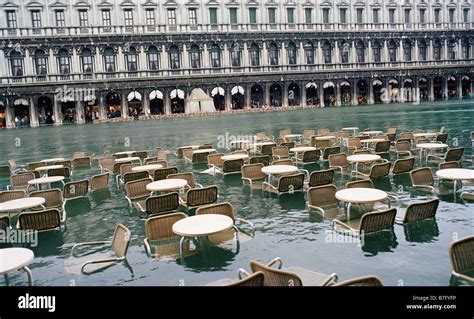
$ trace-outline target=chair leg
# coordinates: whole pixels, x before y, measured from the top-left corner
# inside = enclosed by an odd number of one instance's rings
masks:
[[[27,274],[28,278],[29,286],[32,286],[33,284],[32,272],[31,271],[26,265],[25,267],[23,267],[24,270]]]
[[[184,261],[184,251],[183,246],[185,239],[185,237],[181,237],[179,247],[179,252],[181,261]]]

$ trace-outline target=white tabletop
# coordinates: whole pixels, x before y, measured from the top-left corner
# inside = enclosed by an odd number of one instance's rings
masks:
[[[124,151],[120,152],[114,153],[114,155],[130,155],[134,153],[136,151]]]
[[[372,135],[381,134],[384,132],[382,131],[365,131],[363,132],[360,133],[366,135]]]
[[[250,140],[234,140],[229,143],[231,144],[247,144],[251,142]]]
[[[255,143],[251,144],[251,146],[255,146],[255,147],[267,145],[277,144],[274,142],[269,141],[267,142],[263,142]]]
[[[354,131],[355,130],[359,130],[359,128],[357,127],[344,127],[346,128],[342,128],[342,130],[349,130]]]
[[[424,133],[415,133],[414,132],[413,137],[433,137],[437,136],[438,133],[432,132],[428,132]]]
[[[115,159],[115,163],[123,163],[133,161],[138,161],[141,159],[138,157],[127,157],[125,158],[121,158]]]
[[[47,163],[61,161],[65,160],[65,158],[59,157],[57,158],[53,158],[41,160],[41,162]]]
[[[388,198],[388,194],[381,190],[370,188],[350,188],[348,189],[344,189],[336,192],[335,197],[339,200],[346,202],[353,203],[367,203],[380,201]]]
[[[272,175],[289,174],[294,173],[299,171],[298,167],[290,165],[269,165],[271,166],[266,166],[261,169],[262,172],[267,175]]]
[[[154,192],[158,192],[174,190],[178,190],[188,185],[188,184],[187,180],[183,179],[163,179],[165,180],[160,180],[155,182],[149,183],[146,187],[147,190]]]
[[[30,185],[47,184],[55,182],[63,181],[65,177],[61,176],[51,176],[49,177],[44,177],[35,179],[28,181],[29,186]]]
[[[229,154],[231,155],[226,155],[221,157],[221,159],[225,161],[228,160],[237,160],[241,159],[245,160],[249,159],[249,156],[245,154]]]
[[[34,254],[32,250],[24,248],[5,248],[0,250],[0,275],[7,274],[13,272],[22,268],[26,266],[32,262],[34,258]]]
[[[195,150],[194,149],[193,154],[202,153],[211,153],[216,152],[216,149],[210,148],[208,149],[201,149]]]
[[[181,149],[190,149],[188,148],[195,149],[199,149],[200,145],[189,145],[187,146],[182,146],[178,148]]]
[[[318,149],[315,147],[299,146],[301,147],[295,147],[290,149],[291,152],[300,152],[313,151]]]
[[[315,140],[329,140],[336,139],[336,136],[326,135],[328,136],[321,136],[315,137]]]
[[[64,167],[64,165],[48,165],[50,166],[45,166],[36,168],[35,170],[40,171],[45,171],[51,169],[59,169]]]
[[[363,139],[365,140],[361,140],[361,142],[366,143],[374,143],[386,141],[387,140],[381,139]]]
[[[347,157],[347,160],[350,162],[363,162],[363,163],[376,161],[381,159],[381,156],[377,155],[365,154],[355,154],[357,155],[352,155]]]
[[[474,180],[474,170],[466,169],[450,168],[452,169],[442,169],[437,171],[436,174],[439,178],[443,179],[456,180]]]
[[[197,215],[190,217],[182,219],[173,224],[172,229],[174,233],[180,236],[189,237],[193,237],[206,236],[218,233],[227,230],[231,228],[233,224],[233,220],[229,217],[225,215],[215,214],[205,214],[203,215]]]
[[[434,143],[423,143],[419,144],[416,144],[417,149],[418,148],[431,149],[441,149],[450,147],[446,144]]]
[[[283,136],[286,138],[297,138],[302,137],[302,134],[289,134],[287,135]]]
[[[9,212],[22,210],[31,208],[39,206],[45,203],[45,199],[42,197],[30,197],[28,198],[24,198],[7,201],[6,202],[0,203],[0,212]],[[0,267],[1,265],[3,263],[0,263]]]
[[[148,165],[144,165],[140,166],[132,167],[132,171],[135,172],[152,171],[163,168],[163,166],[159,164],[150,164]]]

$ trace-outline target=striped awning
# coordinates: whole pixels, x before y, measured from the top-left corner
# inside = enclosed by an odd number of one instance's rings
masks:
[[[131,91],[133,92],[130,92],[127,98],[127,99],[129,102],[135,99],[140,101],[142,100],[142,96],[139,92],[135,91]]]
[[[323,87],[324,89],[328,88],[333,87],[335,86],[333,82],[328,82],[324,83]]]
[[[245,95],[245,91],[243,87],[239,86],[235,86],[231,91],[231,94],[234,95],[235,95],[239,93],[243,95],[244,93]]]
[[[404,83],[412,83],[413,82],[412,79],[408,78],[404,80]]]
[[[383,84],[381,80],[377,79],[373,81],[373,84],[374,86],[381,85]]]
[[[151,100],[158,99],[163,99],[164,97],[163,93],[161,91],[157,90],[153,90],[149,95],[149,99]]]
[[[223,96],[225,94],[225,90],[221,87],[215,87],[211,92],[211,96],[213,97],[217,95],[219,95]]]
[[[23,98],[19,98],[14,101],[14,106],[19,106],[21,105],[28,106],[29,104],[27,100],[28,99]]]
[[[390,81],[389,79],[389,84],[398,84],[398,81],[395,79],[391,79]]]
[[[456,81],[455,77],[451,76],[450,76],[446,79],[449,81]]]
[[[314,82],[310,82],[306,84],[306,87],[307,89],[312,88],[316,88],[319,86]]]
[[[170,96],[173,100],[175,98],[184,99],[185,97],[185,92],[183,90],[179,89],[173,89],[175,90],[171,91]]]
[[[344,81],[340,83],[340,86],[350,86],[350,83],[348,81]]]

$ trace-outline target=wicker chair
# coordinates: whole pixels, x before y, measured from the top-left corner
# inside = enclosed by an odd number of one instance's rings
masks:
[[[26,170],[31,172],[36,170],[38,168],[46,166],[46,163],[44,162],[31,162],[33,163],[28,163],[26,167]]]
[[[46,209],[40,211],[21,213],[18,218],[17,228],[24,231],[36,231],[40,232],[60,229],[61,225],[66,219],[66,214],[64,210],[62,214],[58,209]]]
[[[62,160],[60,161],[55,161],[53,165],[63,165],[63,166],[68,168],[71,172],[72,170],[72,160]]]
[[[403,159],[399,159],[394,162],[394,166],[391,172],[395,175],[403,174],[404,173],[408,173],[413,170],[415,159],[414,157],[408,157],[410,158]]]
[[[447,141],[448,134],[446,133],[439,133],[436,137],[436,142],[437,142],[445,144]]]
[[[233,228],[237,233],[239,230],[235,223],[242,224],[246,224],[250,226],[253,237],[255,234],[255,226],[251,222],[241,218],[235,217],[234,213],[234,209],[231,203],[225,202],[226,203],[221,203],[204,206],[199,207],[196,211],[194,215],[211,214],[217,214],[224,215],[229,217],[233,220],[234,224]]]
[[[277,146],[272,148],[272,156],[273,158],[278,160],[282,159],[286,159],[289,158],[289,152],[287,147],[285,146]]]
[[[278,146],[283,147],[287,147],[288,150],[290,150],[290,149],[295,147],[295,142],[284,142],[282,143]]]
[[[50,169],[47,172],[47,176],[61,176],[65,178],[66,179],[70,178],[71,174],[70,173],[70,169],[67,167],[62,167],[64,168]]]
[[[347,147],[349,151],[353,151],[364,148],[362,146],[361,140],[358,138],[349,138],[347,142]]]
[[[100,157],[99,160],[99,166],[101,170],[101,173],[110,172],[110,173],[114,173],[115,159],[114,157]]]
[[[179,194],[174,192],[175,193],[168,193],[163,195],[155,196],[151,196],[146,199],[144,212],[146,212],[148,216],[160,215],[177,212],[180,204],[179,201]]]
[[[74,152],[72,158],[74,159],[78,158],[82,158],[86,157],[86,153],[84,152]]]
[[[32,180],[36,178],[35,174],[31,172],[23,172],[11,176],[10,179],[10,185],[6,186],[8,190],[15,189],[22,189],[27,190],[28,186],[29,186],[28,181]]]
[[[45,199],[46,200],[44,204],[42,204],[43,208],[38,209],[32,208],[32,210],[50,209],[57,208],[55,209],[60,209],[62,208],[63,200],[63,195],[61,190],[59,189],[47,189],[49,190],[37,191],[30,193],[30,197],[40,197]]]
[[[427,161],[429,161],[429,158],[433,158],[438,160],[442,160],[445,162],[452,162],[454,161],[459,162],[461,159],[464,152],[464,147],[459,147],[461,148],[453,148],[448,150],[446,154],[440,154],[442,155],[434,154],[428,154],[427,157]]]
[[[254,164],[242,165],[241,171],[242,177],[240,178],[244,181],[244,185],[246,181],[247,182],[252,186],[254,182],[258,181],[262,181],[265,179],[266,175],[261,171],[264,166],[265,165],[261,163],[258,163]]]
[[[73,158],[73,163],[72,161],[73,167],[74,168],[90,168],[91,166],[91,158],[89,157],[81,157],[77,158]]]
[[[157,159],[162,160],[166,160],[167,158],[167,151],[166,151],[163,149],[159,147],[156,148]]]
[[[222,170],[217,170],[217,172],[224,174],[222,175],[235,174],[240,174],[241,172],[242,167],[244,164],[244,160],[242,159],[238,159],[234,160],[227,160],[223,162],[223,165]]]
[[[200,144],[199,149],[210,149],[214,148],[213,143],[205,143],[201,145]]]
[[[268,141],[273,140],[274,138],[271,134],[270,136],[265,132],[257,132],[255,136],[257,142]]]
[[[294,165],[293,161],[290,159],[284,159],[282,160],[276,160],[272,162],[272,165]]]
[[[308,143],[312,142],[311,141],[311,137],[315,135],[316,135],[316,131],[314,130],[304,130],[303,133],[303,140]]]
[[[103,189],[108,188],[109,178],[110,177],[109,173],[104,173],[98,175],[92,176],[90,183],[90,189],[91,191],[95,191]]]
[[[16,161],[14,160],[8,160],[8,164],[10,168],[10,172],[15,174],[19,172],[24,172],[25,170],[25,166],[23,165],[18,165]]]
[[[129,173],[133,173],[132,168],[137,166],[137,164],[124,164],[120,166],[120,172],[116,177],[116,183],[119,184],[124,184],[124,178],[125,174]]]
[[[413,133],[413,132],[401,132],[400,135],[400,139],[410,139],[408,140],[412,141],[414,140]]]
[[[411,144],[409,140],[398,140],[395,144],[395,151],[396,149],[397,158],[398,158],[403,155],[406,155],[411,156]]]
[[[272,151],[273,147],[275,147],[278,145],[274,144],[266,144],[268,145],[263,145],[261,150],[261,154],[264,155],[272,156]]]
[[[338,145],[338,147],[328,147],[324,149],[322,158],[324,159],[322,160],[328,160],[329,156],[335,154],[341,153],[341,149]]]
[[[325,140],[315,139],[319,136],[313,136],[313,141],[312,139],[311,145],[317,148],[322,149],[328,148],[333,146],[333,140],[331,140],[323,139]]]
[[[297,191],[303,191],[305,176],[302,172],[298,174],[281,176],[276,187],[271,184],[267,182],[262,182],[262,190],[271,192],[275,193],[279,196],[285,194],[291,194]]]
[[[207,158],[210,153],[211,155],[211,152],[206,152],[202,153],[193,153],[191,163],[194,164],[198,164],[207,163]]]
[[[460,279],[474,285],[474,276],[465,274],[474,270],[474,236],[470,236],[451,243],[449,247],[449,254],[451,262],[452,268],[452,275],[459,279]]]
[[[294,286],[327,286],[336,282],[338,278],[335,273],[328,275],[311,271],[297,267],[290,267],[282,270],[282,261],[280,258],[276,258],[266,265],[260,263],[255,261],[250,261],[250,267],[253,273],[259,272],[263,272],[264,276],[264,286],[279,286],[283,287]],[[277,268],[272,267],[277,264]]]
[[[164,168],[155,170],[153,173],[153,180],[156,181],[162,180],[166,179],[169,175],[176,174],[178,173],[178,168],[176,167],[167,167],[169,168]]]
[[[321,215],[326,216],[326,212],[324,208],[333,207],[339,205],[339,201],[335,196],[337,190],[336,186],[332,185],[327,185],[312,187],[308,191],[308,206],[310,209],[314,209],[321,213]]]
[[[218,190],[217,186],[210,186],[208,187],[200,188],[196,188],[188,190],[186,194],[184,199],[182,198],[181,204],[189,209],[192,209],[201,206],[212,204],[218,201]]]
[[[132,153],[132,157],[137,157],[141,159],[139,160],[143,163],[148,156],[148,152],[146,151],[137,151]]]
[[[116,159],[126,158],[129,156],[126,154],[113,154],[113,157]]]
[[[270,164],[270,156],[266,155],[262,155],[264,156],[255,156],[250,158],[249,163],[250,164],[254,164],[261,163],[265,166],[269,166]]]
[[[397,130],[397,128],[394,128],[392,127],[387,129],[387,134],[396,134]]]
[[[104,259],[87,261],[82,265],[81,270],[84,274],[89,274],[85,270],[86,266],[93,264],[107,263],[108,264],[113,262],[118,263],[126,260],[126,256],[131,238],[131,233],[123,224],[118,224],[115,229],[112,241],[101,241],[81,243],[74,245],[71,251],[71,256],[76,257],[74,252],[77,248],[86,246],[105,245],[111,245],[111,250],[114,255],[114,257]]]
[[[1,203],[12,200],[20,199],[28,197],[25,191],[23,190],[13,190],[9,191],[1,191],[0,194],[0,203]]]
[[[113,167],[113,174],[116,175],[120,175],[121,167],[123,165],[132,165],[132,162],[130,161],[122,163],[115,163]]]
[[[324,135],[330,132],[330,130],[325,128],[320,128],[319,130],[318,128],[317,135]]]
[[[383,284],[379,277],[375,276],[362,276],[364,277],[360,277],[354,278],[340,282],[337,283],[332,286],[336,287],[345,287],[354,286],[379,287],[383,286]]]
[[[434,179],[431,171],[429,168],[425,167],[426,168],[421,168],[414,170],[413,169],[410,173],[410,178],[413,186],[417,188],[423,189],[425,190],[434,191]]]
[[[205,286],[215,286],[238,287],[259,287],[264,285],[264,276],[263,272],[255,272],[241,279],[235,280],[227,278],[211,283]]]
[[[439,204],[439,200],[437,199],[427,201],[414,203],[409,205],[406,210],[405,214],[403,218],[396,218],[396,222],[403,224],[429,218],[434,218],[436,214]]]
[[[149,257],[153,255],[151,251],[150,242],[164,240],[177,239],[180,237],[173,233],[172,227],[174,223],[188,217],[183,213],[171,213],[169,214],[151,217],[145,221],[145,228],[146,238],[144,239],[145,249]]]
[[[167,176],[167,179],[183,179],[187,181],[187,188],[191,189],[196,187],[203,188],[203,185],[196,183],[194,174],[191,172],[185,172],[187,173],[183,173],[171,174]]]
[[[373,153],[378,155],[383,154],[388,154],[390,149],[390,141],[386,140],[388,141],[381,141],[376,143],[375,146]]]
[[[287,135],[293,134],[291,133],[291,129],[283,129],[285,130],[280,130],[279,133],[279,137],[285,138],[284,137]]]
[[[139,172],[129,172],[124,174],[121,180],[122,183],[125,184],[129,182],[138,180],[145,179],[149,177],[149,175],[147,171],[143,171]]]
[[[369,150],[354,150],[353,153],[353,155],[371,154],[373,153]]]
[[[352,235],[360,236],[380,231],[387,229],[393,228],[397,212],[396,208],[387,209],[387,210],[371,212],[365,214],[358,220],[354,220],[345,222],[335,219],[333,220],[332,225],[334,230],[339,231],[346,232]]]
[[[374,164],[371,168],[369,173],[367,174],[360,172],[356,172],[356,177],[363,179],[365,179],[376,180],[381,178],[388,177],[390,172],[391,164],[390,162],[388,162],[384,163]]]
[[[448,162],[440,163],[438,165],[438,170],[445,169],[453,169],[460,168],[460,166],[459,162],[453,161],[452,162]]]
[[[332,169],[316,171],[311,172],[308,183],[308,187],[314,187],[327,185],[332,184],[334,178],[335,172],[335,170],[331,168]]]
[[[216,169],[222,169],[224,160],[223,161],[221,157],[225,155],[226,154],[220,153],[216,153],[218,154],[209,154],[207,157],[207,163],[208,167]]]
[[[125,190],[126,198],[131,209],[134,206],[141,211],[146,211],[146,204],[145,199],[151,196],[151,192],[146,189],[147,185],[153,182],[150,178],[146,178],[140,180],[132,181],[125,184]]]
[[[89,186],[89,181],[87,180],[83,180],[79,181],[75,181],[67,183],[64,185],[63,194],[63,203],[62,208],[64,212],[67,201],[76,199],[84,197],[86,197],[88,192]]]
[[[303,165],[304,166],[305,165],[317,163],[319,160],[321,155],[321,151],[318,149],[314,150],[312,150],[303,152],[301,159],[298,159],[298,163]],[[296,162],[296,158],[292,158],[295,160]]]
[[[346,169],[349,167],[349,163],[347,159],[347,154],[343,153],[339,153],[337,154],[333,154],[329,155],[328,159],[329,161],[329,167],[332,168],[337,168],[340,172],[342,176],[344,173],[344,169]]]
[[[187,150],[191,150],[194,148],[190,147],[180,147],[179,149],[178,147],[177,155],[179,158],[183,158],[184,156],[184,152]]]

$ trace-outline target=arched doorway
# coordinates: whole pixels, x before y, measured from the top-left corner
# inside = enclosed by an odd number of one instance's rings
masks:
[[[76,114],[77,116],[76,109],[76,102],[72,101],[68,99],[63,99],[61,102],[61,111],[63,118],[63,124],[75,124],[76,122]]]
[[[5,128],[6,126],[6,109],[4,104],[1,100],[0,103],[0,128]]]
[[[470,76],[464,75],[462,78],[462,96],[465,98],[470,98],[472,93],[470,90],[471,81],[469,77]]]
[[[278,107],[282,106],[282,96],[283,96],[281,84],[275,83],[274,84],[270,86],[269,92],[270,96],[270,103],[271,107]]]
[[[52,99],[46,96],[40,96],[38,99],[38,103],[39,123],[41,125],[47,125],[54,124],[53,115],[53,104]]]
[[[414,101],[413,94],[413,80],[410,78],[408,78],[404,80],[404,88],[402,93],[404,97],[404,101],[407,102],[412,102]]]
[[[318,89],[318,85],[314,82],[310,82],[306,84],[306,104],[309,106],[314,106],[318,107],[320,106],[320,102]]]
[[[455,77],[453,76],[449,76],[447,80],[448,88],[448,98],[453,99],[451,98],[456,98],[458,94],[457,89],[457,82]]]
[[[398,102],[399,92],[398,81],[395,79],[390,79],[389,82],[389,93],[388,91],[389,99],[390,103],[394,102]]]
[[[150,114],[153,115],[160,115],[164,114],[164,101],[163,103],[164,96],[162,92],[158,90],[155,90],[150,93],[149,97],[150,103]]]
[[[335,87],[334,83],[329,81],[324,83],[323,88],[324,102],[326,106],[335,106],[336,104],[335,91]]]
[[[352,93],[351,92],[351,86],[349,82],[348,81],[344,81],[340,83],[341,97],[341,105],[344,106],[350,106],[351,104]]]
[[[296,106],[300,105],[300,90],[299,86],[295,83],[292,83],[288,88],[288,102],[289,106]]]
[[[420,101],[426,101],[429,99],[428,92],[428,82],[426,78],[420,78],[419,81],[419,95]]]
[[[15,127],[25,127],[29,126],[30,122],[30,119],[29,104],[28,100],[24,98],[18,98],[13,102],[14,110],[14,117]]]
[[[115,92],[109,92],[106,97],[107,115],[108,118],[116,118],[121,117],[122,110],[121,109],[121,96],[119,93]]]
[[[178,89],[174,89],[170,94],[171,102],[171,110],[173,114],[181,113],[185,113],[185,94],[183,90]]]
[[[240,86],[236,86],[231,90],[232,98],[232,109],[243,109],[245,106],[244,98],[245,90]]]
[[[211,97],[213,98],[214,104],[215,109],[219,111],[225,110],[225,90],[221,87],[215,87],[211,92]]]
[[[433,89],[435,101],[443,98],[444,97],[443,86],[443,78],[438,76],[433,79]]]
[[[382,103],[382,94],[383,82],[379,79],[375,79],[372,84],[373,87],[374,103]]]
[[[256,84],[252,86],[251,91],[251,107],[254,108],[259,108],[263,105],[265,104],[264,99],[264,94],[262,86],[258,84]]]
[[[127,98],[129,111],[129,116],[132,117],[137,118],[141,115],[143,115],[143,111],[142,96],[139,92],[135,91],[133,91],[128,94]]]
[[[367,104],[367,100],[368,88],[367,81],[363,80],[359,80],[357,83],[357,100],[359,105],[363,105]]]

